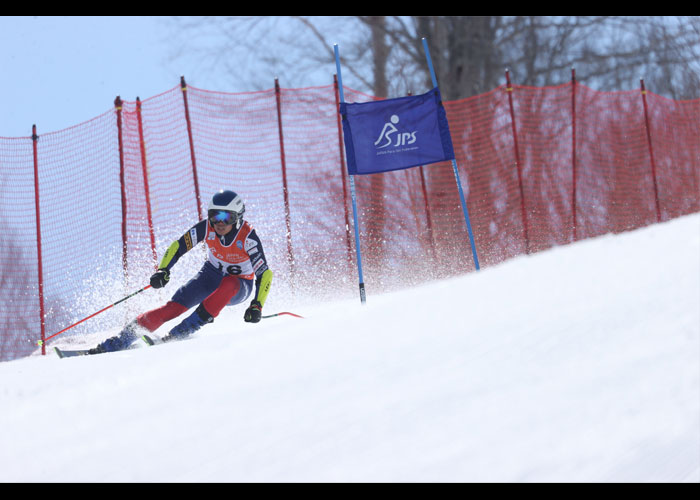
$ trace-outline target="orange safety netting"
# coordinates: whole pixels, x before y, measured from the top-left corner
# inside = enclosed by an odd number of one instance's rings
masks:
[[[170,243],[198,221],[213,193],[221,187],[236,190],[246,201],[246,217],[257,228],[275,276],[272,295],[319,299],[357,294],[357,273],[351,202],[337,111],[336,85],[301,89],[280,89],[232,94],[179,86],[141,102],[119,101],[113,110],[69,129],[26,138],[0,138],[0,218],[3,230],[0,258],[0,359],[7,360],[39,352],[35,341],[58,331],[147,284],[151,273]],[[675,101],[642,91],[599,92],[573,81],[562,86],[537,88],[506,84],[480,96],[445,103],[480,263],[484,268],[515,256],[607,233],[628,230],[700,210],[700,100]],[[355,177],[362,255],[368,294],[471,271],[474,266],[452,166],[444,163],[383,174]],[[142,294],[126,307],[115,308],[65,333],[72,336],[118,327],[153,302]],[[173,284],[157,297],[166,299],[200,267],[203,254],[198,248],[183,258],[173,274]],[[356,102],[374,98],[346,88],[345,101]]]

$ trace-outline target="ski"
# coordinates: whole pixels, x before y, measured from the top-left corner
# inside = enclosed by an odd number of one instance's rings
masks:
[[[90,354],[89,350],[85,349],[86,350],[62,350],[57,347],[54,347],[54,351],[55,351],[59,358],[63,358],[81,356]]]
[[[145,335],[141,335],[141,340],[150,346],[160,345],[161,344],[168,343],[177,342],[191,338],[191,335],[187,335],[174,338],[168,335],[161,337]]]
[[[153,337],[146,335],[142,335],[141,339],[148,345],[151,346],[157,345],[163,343],[163,342],[162,338],[153,336]]]

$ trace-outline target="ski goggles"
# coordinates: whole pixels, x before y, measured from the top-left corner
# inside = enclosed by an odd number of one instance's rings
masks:
[[[238,218],[238,214],[233,212],[218,210],[209,210],[208,214],[209,222],[213,225],[220,222],[229,225],[235,224]]]

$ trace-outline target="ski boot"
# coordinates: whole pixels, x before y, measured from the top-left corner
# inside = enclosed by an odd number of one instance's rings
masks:
[[[203,305],[200,304],[194,312],[171,330],[166,336],[162,337],[162,342],[168,342],[174,340],[180,340],[185,338],[198,330],[205,324],[213,322],[214,318],[207,312]]]
[[[118,335],[109,338],[104,341],[94,348],[88,350],[88,354],[97,354],[122,350],[127,348],[137,339],[136,330],[138,323],[134,320],[127,324],[124,328]]]

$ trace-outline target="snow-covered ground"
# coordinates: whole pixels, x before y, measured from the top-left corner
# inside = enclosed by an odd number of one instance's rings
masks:
[[[465,276],[384,295],[373,295],[370,282],[365,307],[356,299],[288,307],[306,319],[283,316],[252,325],[242,322],[243,306],[227,312],[188,341],[109,354],[60,360],[53,353],[0,364],[0,481],[120,481],[373,482],[495,481],[512,482],[559,481],[700,481],[700,213],[632,232],[597,238],[511,261]],[[281,310],[286,309],[283,297],[272,302]]]

